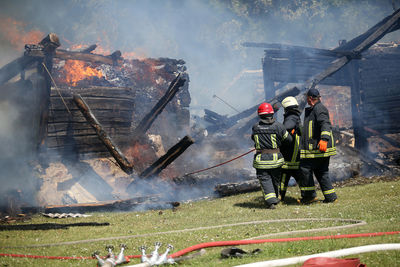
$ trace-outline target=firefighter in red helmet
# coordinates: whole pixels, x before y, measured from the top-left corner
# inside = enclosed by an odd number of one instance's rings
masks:
[[[279,203],[279,185],[281,174],[281,167],[284,163],[284,159],[280,151],[280,147],[284,144],[288,145],[292,142],[292,138],[288,133],[283,125],[275,120],[273,107],[268,103],[262,103],[258,109],[258,114],[260,121],[252,127],[252,137],[256,150],[256,154],[254,155],[253,166],[256,170],[256,175],[260,182],[264,199],[268,209],[275,209],[275,205]]]

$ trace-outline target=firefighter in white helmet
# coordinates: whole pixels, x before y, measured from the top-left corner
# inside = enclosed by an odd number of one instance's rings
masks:
[[[258,107],[259,122],[252,127],[252,136],[256,150],[253,162],[253,166],[256,170],[256,175],[260,182],[264,199],[268,209],[275,209],[275,205],[279,203],[279,183],[281,175],[281,167],[285,161],[280,151],[280,147],[285,143],[289,144],[293,140],[281,123],[275,121],[273,107],[268,103],[263,103]]]
[[[315,198],[315,188],[314,183],[307,183],[307,181],[302,175],[302,173],[299,169],[300,159],[299,146],[300,148],[301,124],[299,105],[295,97],[290,96],[283,99],[282,104],[284,111],[284,119],[283,124],[286,129],[292,136],[292,141],[290,145],[281,148],[281,151],[284,157],[285,161],[282,167],[282,173],[280,187],[281,200],[284,201],[290,177],[294,178],[299,186],[301,191],[301,202],[304,203],[312,202]]]

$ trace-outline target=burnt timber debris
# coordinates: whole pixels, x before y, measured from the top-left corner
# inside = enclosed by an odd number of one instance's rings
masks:
[[[154,121],[163,110],[165,107],[176,94],[178,91],[184,84],[186,80],[183,78],[180,72],[175,79],[171,82],[165,94],[142,120],[132,133],[135,138],[139,138],[144,135],[151,126]]]
[[[42,230],[63,229],[67,229],[70,227],[94,226],[108,226],[111,224],[106,222],[105,223],[89,222],[81,222],[79,223],[70,223],[66,224],[54,223],[30,224],[20,225],[0,225],[0,231],[10,231],[14,230],[18,231],[25,230]]]
[[[195,142],[190,136],[185,136],[185,137],[181,139],[178,143],[169,149],[166,154],[161,157],[149,167],[141,173],[140,173],[139,177],[142,178],[146,178],[157,175],[171,163],[177,158],[191,145]]]
[[[101,201],[94,203],[82,203],[62,205],[52,205],[44,207],[44,213],[63,213],[86,212],[91,212],[123,210],[130,210],[134,207],[139,207],[145,205],[153,204],[157,204],[161,203],[160,196],[156,195],[150,195],[146,196],[140,196],[128,199],[111,201]]]

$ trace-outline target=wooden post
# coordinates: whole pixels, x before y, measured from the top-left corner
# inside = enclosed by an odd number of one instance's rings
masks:
[[[150,112],[145,115],[145,116],[134,130],[133,132],[133,136],[136,140],[143,136],[150,127],[159,114],[162,112],[165,107],[172,99],[178,91],[184,84],[186,80],[181,77],[181,73],[179,73],[177,77],[171,82],[167,91],[165,94],[152,109]]]
[[[50,99],[51,91],[52,78],[50,77],[53,63],[53,56],[56,49],[60,44],[58,36],[53,33],[49,33],[39,44],[42,48],[43,53],[44,51],[44,56],[42,61],[38,61],[43,64],[38,65],[37,69],[39,74],[41,74],[44,79],[45,83],[45,90],[41,93],[39,101],[40,101],[41,111],[39,126],[39,138],[38,151],[42,151],[46,148],[47,130],[49,114]]]
[[[103,128],[91,111],[89,107],[85,102],[80,95],[74,95],[73,100],[88,122],[93,128],[100,139],[117,162],[123,171],[130,175],[133,171],[133,167],[107,134],[103,129]]]
[[[354,60],[350,66],[350,76],[352,84],[351,87],[351,105],[352,119],[355,141],[355,147],[360,151],[364,151],[368,148],[368,144],[366,136],[363,129],[363,124],[362,113],[360,112],[361,106],[361,100],[360,75],[359,62]]]
[[[275,89],[274,82],[271,78],[269,74],[269,70],[271,69],[271,64],[272,58],[267,55],[266,56],[266,57],[262,59],[263,73],[264,87],[265,99],[269,99],[274,97],[275,95]]]
[[[194,143],[194,140],[189,136],[185,136],[185,137],[178,142],[178,143],[168,150],[166,154],[161,157],[149,167],[145,170],[139,175],[142,178],[148,178],[148,177],[157,175],[171,163],[181,155],[188,147]]]

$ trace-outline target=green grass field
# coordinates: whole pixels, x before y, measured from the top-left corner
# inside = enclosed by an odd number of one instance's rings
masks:
[[[387,182],[379,181],[369,184],[337,188],[339,202],[332,204],[317,203],[307,206],[297,204],[294,199],[299,197],[299,190],[295,187],[290,187],[287,195],[289,199],[288,204],[279,204],[276,210],[268,210],[264,208],[260,192],[251,193],[217,199],[207,200],[191,203],[183,203],[175,210],[154,210],[142,212],[104,213],[92,213],[92,217],[82,218],[50,219],[36,214],[28,223],[66,223],[89,222],[109,222],[111,226],[87,227],[71,227],[65,230],[9,231],[0,231],[0,253],[24,254],[54,256],[89,256],[96,250],[100,251],[102,256],[106,255],[105,246],[110,244],[117,248],[121,242],[127,245],[126,255],[138,255],[138,246],[147,245],[149,254],[153,249],[154,242],[159,241],[164,243],[159,252],[164,252],[167,244],[173,244],[175,252],[196,244],[206,242],[249,239],[254,237],[277,238],[378,232],[400,230],[400,180],[398,178]],[[242,249],[249,252],[257,248],[261,249],[260,253],[239,258],[222,259],[220,254],[223,247],[207,248],[206,254],[178,264],[184,266],[231,266],[259,261],[312,254],[356,246],[386,243],[400,243],[400,234],[386,236],[345,239],[333,239],[314,241],[301,241],[282,243],[268,243],[238,246]],[[0,257],[0,266],[96,266],[96,260],[59,260]],[[367,221],[366,225],[336,230],[323,230],[290,234],[276,234],[283,232],[322,228],[334,226],[348,225],[348,222],[333,221],[306,221],[255,223],[264,220],[291,219],[298,218],[329,218],[362,220]],[[400,266],[400,251],[383,251],[356,255],[346,257],[358,257],[368,266]],[[58,244],[63,242],[87,240],[93,241],[74,244]],[[45,247],[25,247],[42,244],[53,244]],[[132,259],[130,264],[140,263],[139,259]],[[234,225],[245,222],[254,222],[244,225]],[[110,238],[110,240],[94,240],[100,238]],[[319,191],[319,199],[323,198]]]

